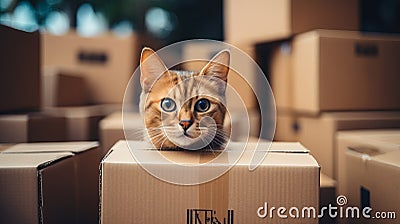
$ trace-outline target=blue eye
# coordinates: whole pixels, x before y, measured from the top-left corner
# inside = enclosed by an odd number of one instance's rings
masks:
[[[197,101],[195,105],[195,110],[199,112],[205,112],[210,108],[210,104],[209,100],[205,99],[201,99]]]
[[[172,99],[168,98],[164,98],[163,100],[162,98],[161,105],[160,103],[162,109],[167,112],[171,112],[175,110],[176,109],[176,105],[174,101]]]

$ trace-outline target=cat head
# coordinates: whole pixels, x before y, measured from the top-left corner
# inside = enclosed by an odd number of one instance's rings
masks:
[[[226,103],[225,94],[229,69],[230,53],[228,50],[223,50],[218,53],[198,72],[188,71],[180,71],[168,70],[164,63],[156,53],[149,48],[144,48],[141,55],[140,64],[141,75],[140,80],[142,90],[140,102],[140,110],[143,117],[149,139],[154,146],[158,149],[172,148],[175,149],[179,148],[192,150],[199,149],[213,149],[218,148],[225,144],[229,134],[229,131],[224,130],[224,123],[226,112],[225,101]]]

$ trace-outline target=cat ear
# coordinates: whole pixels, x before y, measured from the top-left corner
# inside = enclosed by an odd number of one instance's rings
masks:
[[[227,82],[227,76],[229,71],[230,55],[230,51],[228,50],[222,50],[211,59],[205,67],[201,70],[200,74],[203,75],[211,75],[215,77],[219,78],[224,81]]]
[[[150,91],[151,88],[153,84],[161,75],[167,71],[168,71],[167,67],[165,65],[159,57],[151,48],[145,47],[144,47],[141,53],[140,64],[140,71],[141,73],[140,78],[140,82],[142,87],[145,91],[146,92]]]

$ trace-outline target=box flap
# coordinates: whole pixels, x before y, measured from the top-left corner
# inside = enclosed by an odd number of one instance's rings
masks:
[[[38,153],[34,154],[14,153],[9,153],[11,154],[4,153],[0,154],[0,168],[35,168],[35,169],[42,166],[45,166],[61,159],[69,157],[74,155],[72,153],[64,152],[60,153]]]
[[[338,133],[338,139],[343,139],[350,140],[355,143],[347,147],[351,149],[360,153],[369,154],[378,154],[390,151],[396,150],[400,150],[400,129],[381,129],[377,130],[366,130],[346,131],[342,131]]]
[[[374,161],[391,166],[396,167],[400,169],[400,150],[396,150],[398,151],[393,151],[382,154],[372,157],[371,158],[372,161]]]
[[[342,30],[334,30],[322,29],[318,29],[316,30],[311,31],[298,35],[309,35],[311,34],[326,38],[337,38],[352,39],[373,40],[395,41],[400,41],[400,35],[394,34],[383,34],[363,33],[358,31]]]
[[[98,142],[94,142],[90,141],[87,142],[83,141],[81,142],[59,142],[37,143],[23,143],[14,145],[3,151],[3,153],[32,153],[41,152],[39,153],[46,152],[66,152],[79,153],[93,148],[98,147]]]
[[[262,164],[265,165],[275,165],[304,166],[318,166],[318,164],[312,156],[308,154],[308,150],[299,143],[283,143],[273,142],[271,145],[271,151],[268,151],[268,143],[258,143],[257,151],[253,150],[256,149],[257,143],[248,143],[246,149],[242,155],[241,159],[238,161],[237,165],[248,165],[255,152],[258,153],[262,153],[261,157],[267,153],[266,158]],[[108,155],[104,158],[103,163],[136,163],[136,162],[130,152],[126,141],[121,140],[114,145]],[[174,162],[185,163],[197,163],[200,161],[199,157],[207,154],[207,152],[195,151],[196,152],[186,151],[169,151],[165,152],[161,152],[165,157],[174,159]],[[151,149],[151,144],[141,141],[132,141],[128,144],[141,150],[140,155],[151,156],[151,154],[160,153],[160,151]],[[228,154],[228,161],[235,160],[238,154],[234,152],[241,152],[244,143],[234,142],[230,144],[229,149],[233,154]],[[168,162],[168,160],[158,159],[155,158],[152,162],[162,164]]]

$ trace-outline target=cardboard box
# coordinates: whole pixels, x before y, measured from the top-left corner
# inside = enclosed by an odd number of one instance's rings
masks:
[[[7,214],[7,217],[0,217],[0,219],[5,218],[13,223],[30,223],[34,222],[43,223],[39,221],[41,218],[44,223],[98,223],[99,199],[99,167],[101,159],[104,154],[100,149],[97,142],[59,142],[55,143],[35,143],[17,144],[5,149],[0,154],[1,180],[7,179],[0,193],[2,197],[0,209],[2,214]],[[6,209],[9,213],[4,213]]]
[[[72,31],[62,36],[56,36],[48,34],[44,34],[42,40],[42,68],[55,67],[76,72],[82,75],[86,79],[88,90],[88,99],[90,104],[121,104],[123,100],[125,89],[131,76],[138,65],[138,59],[141,49],[138,48],[138,38],[136,34],[126,37],[120,37],[110,34],[89,38],[80,36],[76,33]]]
[[[101,119],[113,112],[121,109],[121,105],[115,105],[111,104],[109,105],[96,105],[80,107],[50,107],[44,108],[44,111],[49,114],[56,117],[63,118],[66,120],[67,132],[67,141],[90,141],[99,139],[99,123]]]
[[[289,111],[282,111],[278,110],[277,113],[276,122],[276,126],[274,138],[274,141],[287,141],[294,142],[299,141],[299,131],[298,116],[296,113]]]
[[[366,148],[354,150],[346,149],[346,162],[348,171],[346,177],[346,188],[343,193],[347,198],[347,206],[357,206],[361,209],[367,207],[372,208],[371,215],[374,219],[358,219],[351,223],[397,223],[399,218],[400,210],[399,206],[400,202],[400,192],[399,188],[400,172],[400,161],[399,138],[391,143],[397,145],[397,150],[385,152],[384,145],[375,147],[371,148]],[[379,214],[380,218],[386,215],[387,219],[377,219],[377,212],[385,212],[385,214]],[[369,139],[365,138],[357,142],[364,145]],[[388,217],[393,217],[394,214],[396,219]],[[388,140],[385,144],[389,144]]]
[[[378,35],[364,35],[358,32],[326,30],[319,30],[300,34],[293,39],[293,62],[292,66],[293,76],[293,108],[299,112],[316,114],[322,111],[379,110],[400,110],[400,90],[397,85],[400,81],[398,74],[400,70],[400,63],[395,59],[400,57],[400,36]]]
[[[272,47],[271,59],[269,69],[270,67],[270,77],[271,87],[274,94],[275,102],[276,106],[278,110],[283,110],[287,111],[293,109],[293,86],[292,55],[291,42],[283,42],[276,47]]]
[[[224,3],[224,32],[226,41],[234,44],[239,43],[255,43],[287,38],[295,34],[315,29],[326,29],[355,30],[359,30],[359,1],[355,0],[347,1],[343,0],[337,1],[326,1],[322,2],[317,0],[295,1],[297,0],[261,0],[253,1],[252,4],[242,1],[234,1],[226,0]]]
[[[123,123],[123,117],[121,112],[117,111],[109,115],[100,121],[99,127],[100,129],[100,138],[101,146],[104,150],[108,151],[117,141],[121,140],[125,140],[124,127],[129,134],[129,140],[143,140],[143,135],[145,130],[143,121],[139,113],[124,113],[125,119],[131,121]]]
[[[352,171],[348,165],[346,158],[348,151],[352,151],[350,157],[354,156],[358,153],[363,154],[367,154],[372,157],[389,152],[399,150],[400,148],[400,129],[382,129],[378,130],[365,130],[343,131],[338,132],[336,137],[337,145],[337,149],[339,157],[338,164],[339,168],[338,171],[338,193],[344,195],[348,192],[346,188],[349,184],[347,176],[353,176]]]
[[[0,115],[0,142],[7,143],[39,142],[60,141],[65,141],[67,135],[66,124],[66,120],[60,117],[56,117],[45,113],[30,113],[28,114]]]
[[[261,121],[261,116],[259,111],[254,109],[249,109],[245,112],[236,112],[234,111],[230,113],[231,131],[231,141],[246,141],[249,137],[258,138],[260,137]]]
[[[33,111],[39,110],[40,106],[40,35],[38,31],[31,33],[20,31],[0,24],[0,66],[1,70],[0,81],[0,112]]]
[[[74,106],[82,106],[87,105],[86,83],[84,78],[81,76],[64,70],[52,69],[46,69],[42,76],[42,107],[53,107]]]
[[[76,223],[75,203],[74,172],[74,165],[71,159],[72,153],[65,152],[63,153],[46,153],[24,154],[0,154],[0,176],[1,180],[0,189],[0,215],[0,223]]]
[[[226,173],[213,181],[198,185],[180,185],[168,183],[156,178],[144,170],[133,158],[125,141],[119,141],[102,161],[101,170],[101,223],[199,223],[198,217],[202,223],[206,223],[203,216],[205,214],[213,216],[221,222],[230,223],[264,223],[270,220],[269,216],[263,219],[257,215],[257,210],[263,215],[263,208],[268,209],[273,206],[281,206],[289,208],[293,206],[302,207],[318,207],[319,174],[319,166],[312,156],[299,143],[272,143],[271,150],[261,165],[251,172],[248,169],[248,164],[256,146],[254,143],[249,143],[238,163]],[[179,160],[185,164],[198,164],[203,157],[211,156],[209,153],[178,151],[163,151],[163,155]],[[274,214],[273,219],[280,223],[301,223],[305,220],[309,223],[318,223],[317,219],[280,219]],[[159,164],[155,161],[154,165],[167,172],[171,172],[173,168],[170,163]],[[149,146],[141,142],[132,142],[136,151]],[[151,151],[145,150],[149,153],[161,153],[157,150]],[[200,169],[210,169],[206,163]],[[267,147],[268,144],[261,144],[257,147]],[[242,147],[242,143],[237,143],[239,147]],[[221,162],[221,166],[228,165]],[[194,209],[206,209],[202,211]]]
[[[336,180],[338,180],[338,170],[340,166],[338,164],[339,156],[337,148],[336,135],[338,131],[347,130],[393,128],[400,127],[400,112],[332,112],[330,113],[323,113],[319,116],[315,117],[308,117],[304,116],[298,117],[298,125],[299,141],[310,150],[311,154],[315,157],[321,166],[322,172]]]
[[[325,207],[329,208],[329,205],[334,206],[336,206],[336,188],[337,182],[321,172],[320,177],[320,189],[319,208]],[[324,224],[329,224],[329,223],[333,224],[337,223],[335,218],[331,218],[329,215],[325,214],[326,215],[319,219],[319,223]]]

